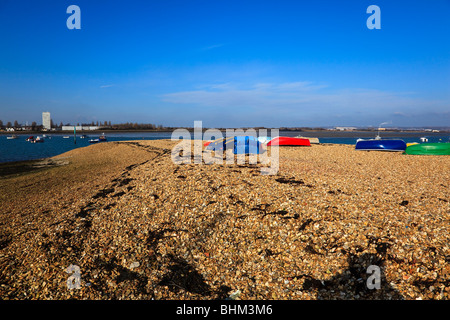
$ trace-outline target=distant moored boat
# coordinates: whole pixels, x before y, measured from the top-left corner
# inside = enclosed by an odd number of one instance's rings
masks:
[[[98,140],[101,141],[106,141],[107,140],[105,134],[104,136],[104,132],[99,138]]]
[[[44,142],[44,138],[42,137],[35,137],[37,138],[30,141],[33,143],[42,143]]]

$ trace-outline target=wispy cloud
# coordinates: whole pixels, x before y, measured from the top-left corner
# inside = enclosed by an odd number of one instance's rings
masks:
[[[218,43],[220,44],[216,44],[207,46],[200,48],[200,51],[206,51],[222,47],[226,45],[227,44],[222,43]]]
[[[335,89],[326,84],[321,84],[309,81],[273,83],[275,82],[247,84],[231,83],[204,85],[198,90],[184,91],[169,93],[161,96],[162,101],[170,103],[189,106],[196,110],[202,110],[208,114],[216,114],[218,109],[240,115],[257,119],[274,118],[289,120],[296,117],[306,119],[325,119],[342,118],[355,119],[359,117],[374,121],[373,125],[377,125],[381,122],[394,116],[413,114],[418,114],[426,110],[441,110],[446,102],[435,100],[428,100],[420,98],[410,92],[393,92],[373,89],[357,88]]]
[[[100,88],[107,88],[115,86],[114,84],[111,84],[107,85],[101,85]]]
[[[307,81],[299,82],[267,83],[257,83],[249,85],[227,83],[222,85],[216,84],[205,86],[200,90],[176,92],[163,95],[162,99],[167,102],[183,104],[194,104],[206,107],[222,107],[239,108],[246,107],[262,109],[268,109],[275,108],[279,111],[284,109],[291,110],[298,110],[308,108],[320,109],[337,108],[344,108],[340,111],[351,110],[357,110],[363,108],[384,108],[388,101],[396,106],[405,105],[410,101],[406,98],[392,93],[375,90],[363,89],[327,90],[328,85],[322,84],[317,84]]]

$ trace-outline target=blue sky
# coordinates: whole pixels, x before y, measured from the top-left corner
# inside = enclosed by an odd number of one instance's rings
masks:
[[[391,126],[450,126],[450,24],[448,20],[450,0],[418,1],[284,1],[185,0],[113,1],[42,1],[0,0],[0,121],[41,122],[41,111],[50,111],[55,122],[72,123],[98,121],[152,123],[170,126],[193,126],[194,120],[202,120],[205,127],[300,126],[376,126],[385,121]],[[81,30],[69,30],[66,25],[68,6],[75,4],[81,8]],[[381,8],[381,29],[369,30],[366,25],[368,6],[374,4]]]

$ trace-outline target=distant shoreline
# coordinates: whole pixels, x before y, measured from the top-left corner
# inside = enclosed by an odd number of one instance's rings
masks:
[[[314,137],[323,138],[328,137],[332,138],[337,137],[352,137],[365,138],[374,137],[378,134],[378,130],[359,130],[349,131],[327,130],[301,130],[277,129],[281,132],[285,132],[288,136],[299,135],[307,137]],[[76,132],[77,135],[98,135],[103,133],[107,134],[134,133],[171,133],[177,129],[185,129],[192,133],[195,129],[191,128],[172,128],[174,129],[160,130],[91,130],[93,131],[85,130]],[[379,133],[381,137],[401,137],[408,136],[413,137],[450,135],[450,131],[441,131],[439,132],[403,130],[397,130],[393,131],[380,131]],[[74,131],[24,131],[4,132],[0,132],[0,136],[7,135],[7,136],[14,135],[67,135],[72,136]],[[255,128],[257,133],[262,129],[266,129],[269,136],[270,135],[272,128]],[[221,128],[217,128],[225,134],[227,129]],[[245,132],[249,129],[237,128],[233,130],[241,129]],[[204,133],[209,128],[203,128]]]

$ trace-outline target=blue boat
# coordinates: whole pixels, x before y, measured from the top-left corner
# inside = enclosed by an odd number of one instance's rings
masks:
[[[265,150],[262,146],[261,142],[258,141],[256,137],[250,136],[233,136],[235,137],[230,137],[218,139],[211,142],[206,146],[206,150],[210,150],[219,151],[219,150],[224,151],[232,149],[234,154],[260,154],[265,152]]]
[[[370,151],[405,151],[407,145],[403,140],[399,139],[367,139],[369,140],[358,139],[355,146],[355,150]]]
[[[262,147],[261,142],[257,140],[258,139],[252,136],[237,136],[235,137],[234,138],[234,154],[260,154],[264,152],[264,150]]]

